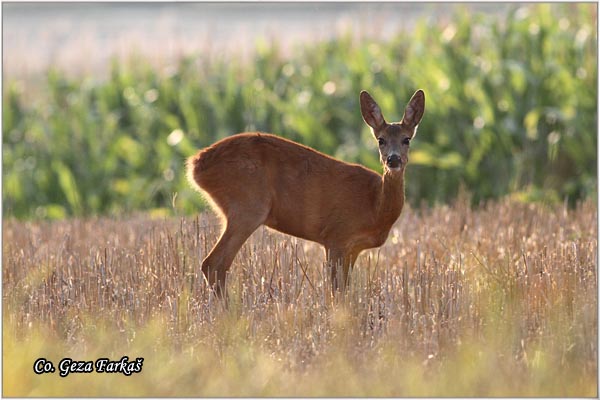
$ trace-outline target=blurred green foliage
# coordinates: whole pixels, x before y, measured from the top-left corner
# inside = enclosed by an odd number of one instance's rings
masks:
[[[426,90],[426,112],[413,145],[407,175],[407,198],[413,203],[449,202],[463,186],[477,202],[511,193],[522,200],[574,201],[596,193],[597,103],[597,4],[525,4],[504,15],[489,15],[460,10],[443,22],[433,18],[420,20],[413,31],[399,33],[387,41],[361,38],[348,34],[325,42],[302,44],[286,56],[276,42],[258,41],[255,54],[250,62],[208,54],[181,58],[175,67],[159,70],[138,55],[126,63],[113,62],[107,79],[71,76],[55,69],[48,72],[43,86],[33,96],[24,94],[17,81],[6,80],[3,96],[4,213],[22,218],[37,217],[61,218],[66,216],[153,210],[158,213],[193,212],[203,203],[185,180],[184,159],[220,138],[242,131],[257,130],[276,133],[347,161],[358,162],[380,172],[376,145],[359,113],[358,92],[367,88],[379,103],[388,121],[400,120],[406,103],[417,87]]]

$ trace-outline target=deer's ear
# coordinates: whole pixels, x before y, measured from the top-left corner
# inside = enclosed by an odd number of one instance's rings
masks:
[[[402,121],[402,123],[411,129],[415,129],[420,122],[424,112],[425,104],[425,96],[423,91],[419,89],[414,94],[406,107]]]
[[[360,102],[361,112],[363,119],[374,131],[378,130],[386,124],[385,120],[378,105],[375,101],[367,91],[362,91],[360,94]]]

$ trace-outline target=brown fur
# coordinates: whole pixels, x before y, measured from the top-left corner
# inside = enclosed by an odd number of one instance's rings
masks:
[[[239,249],[256,228],[263,224],[278,231],[322,244],[326,250],[328,260],[332,266],[332,279],[334,287],[344,287],[351,267],[362,250],[380,246],[384,243],[393,224],[400,214],[404,201],[404,169],[407,159],[408,146],[400,156],[401,168],[393,171],[386,168],[383,176],[360,165],[345,163],[302,145],[274,135],[254,132],[238,134],[224,139],[198,152],[187,160],[187,177],[196,188],[205,192],[215,211],[221,215],[224,225],[223,233],[209,255],[203,260],[202,269],[211,285],[217,283],[217,291],[224,284],[227,271]],[[375,101],[368,105],[381,116],[381,121],[370,121],[361,95],[361,107],[366,123],[377,126],[372,129],[376,137],[387,137],[390,142],[399,142],[405,137],[413,137],[418,122],[411,127],[403,121],[398,124],[386,124]],[[400,145],[396,143],[394,149],[401,153]],[[380,146],[382,161],[385,155]]]

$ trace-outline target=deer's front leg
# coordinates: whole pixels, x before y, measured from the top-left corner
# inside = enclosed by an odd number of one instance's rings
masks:
[[[331,274],[332,290],[334,293],[339,290],[343,293],[350,282],[350,273],[358,255],[358,252],[353,252],[347,249],[327,248],[326,250],[328,267],[331,268]]]

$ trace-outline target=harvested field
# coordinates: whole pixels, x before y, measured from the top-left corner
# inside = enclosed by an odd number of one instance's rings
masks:
[[[233,264],[227,305],[210,295],[198,266],[216,239],[220,229],[211,215],[160,220],[137,216],[122,220],[108,218],[67,220],[60,222],[3,221],[4,396],[558,396],[597,397],[597,210],[595,201],[586,201],[574,209],[523,204],[508,199],[472,210],[459,200],[452,206],[405,210],[382,248],[361,254],[354,269],[350,291],[333,299],[321,247],[261,227],[243,247]],[[100,373],[59,375],[59,361],[65,357],[88,362],[103,357],[116,360],[144,358],[142,371],[131,375]],[[35,375],[32,368],[41,356],[54,363],[56,373]]]

